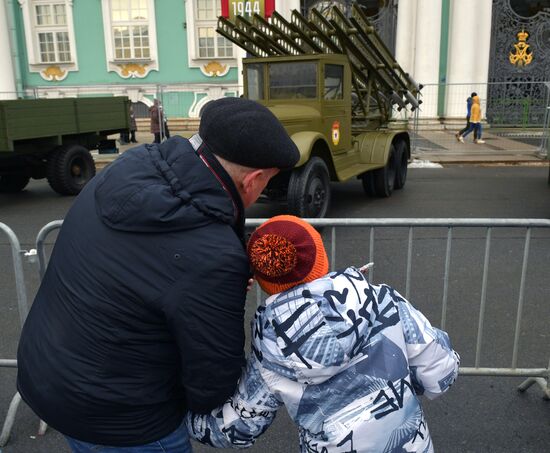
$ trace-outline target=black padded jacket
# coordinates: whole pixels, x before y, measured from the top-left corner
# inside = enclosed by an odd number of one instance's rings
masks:
[[[56,241],[46,273],[23,329],[18,352],[18,388],[24,400],[47,423],[62,433],[82,441],[115,446],[129,446],[145,444],[164,437],[177,428],[187,409],[203,413],[221,404],[233,393],[244,363],[244,307],[249,268],[244,246],[244,216],[242,202],[231,179],[213,155],[204,146],[195,151],[187,139],[175,137],[160,145],[145,145],[126,152],[88,183],[67,214]]]

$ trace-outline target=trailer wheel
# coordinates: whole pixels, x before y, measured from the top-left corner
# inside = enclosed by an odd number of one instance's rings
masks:
[[[386,165],[382,168],[373,171],[375,191],[377,196],[385,198],[390,197],[395,187],[396,171],[396,151],[394,145],[392,144]]]
[[[287,198],[290,212],[298,217],[313,218],[323,218],[327,213],[330,202],[330,181],[328,169],[324,161],[318,157],[313,157],[303,167],[293,170],[289,182]]]
[[[395,184],[394,188],[397,190],[402,189],[405,185],[407,176],[408,164],[408,146],[406,142],[402,140],[397,143],[396,150],[396,162],[397,166]]]
[[[88,149],[79,145],[72,145],[60,147],[51,154],[48,159],[47,170],[47,176],[48,182],[54,191],[62,195],[75,195],[79,193],[85,185],[96,173],[94,161]]]
[[[16,193],[22,191],[27,185],[31,177],[23,174],[12,174],[10,175],[4,175],[0,176],[0,193]]]

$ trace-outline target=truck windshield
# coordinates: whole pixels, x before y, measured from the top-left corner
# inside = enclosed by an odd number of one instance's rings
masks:
[[[269,76],[270,80],[269,93],[270,99],[285,99],[308,98],[313,99],[317,98],[317,62],[287,62],[285,63],[273,63],[269,65]]]
[[[264,64],[250,64],[246,66],[247,82],[247,94],[249,99],[254,100],[264,100]]]

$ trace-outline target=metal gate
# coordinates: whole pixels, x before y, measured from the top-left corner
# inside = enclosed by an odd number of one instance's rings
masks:
[[[487,108],[487,118],[491,123],[524,124],[540,124],[545,116],[547,103],[544,88],[539,82],[549,82],[550,66],[550,12],[542,9],[532,17],[521,17],[514,9],[511,0],[493,0],[492,29],[490,59],[489,82],[501,82],[489,85]],[[510,54],[516,54],[519,58],[510,58]],[[519,50],[515,47],[519,45]]]

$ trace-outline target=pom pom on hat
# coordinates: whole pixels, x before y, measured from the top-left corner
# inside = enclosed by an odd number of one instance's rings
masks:
[[[273,218],[265,222],[252,234],[248,244],[248,255],[257,280],[263,290],[269,294],[279,293],[300,284],[312,281],[325,275],[329,270],[328,260],[321,236],[310,224],[295,216],[281,215]]]

